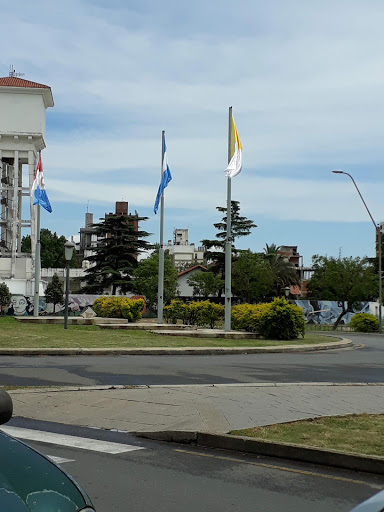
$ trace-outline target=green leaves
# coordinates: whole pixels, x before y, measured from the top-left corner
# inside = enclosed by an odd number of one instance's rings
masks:
[[[124,293],[132,289],[132,281],[134,269],[138,266],[137,258],[140,253],[150,248],[150,244],[144,239],[150,235],[145,231],[139,230],[138,223],[147,219],[147,217],[143,217],[128,215],[109,215],[98,224],[94,224],[95,230],[99,240],[94,254],[88,258],[92,265],[89,269],[86,270],[87,275],[86,280],[87,284],[84,290],[90,293],[96,293],[103,292],[105,289],[112,288],[112,294],[115,295],[118,288]]]
[[[155,311],[157,304],[158,282],[158,263],[159,265],[158,251],[155,251],[150,257],[144,260],[140,261],[137,267],[133,272],[134,280],[132,285],[133,291],[145,297],[147,305],[150,310]],[[176,269],[172,264],[168,251],[165,251],[164,258],[164,295],[165,303],[168,303],[175,298],[178,284],[178,273]]]

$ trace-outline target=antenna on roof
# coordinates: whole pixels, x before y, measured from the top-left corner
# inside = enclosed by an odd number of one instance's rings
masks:
[[[14,69],[13,65],[10,65],[9,76],[10,77],[18,77],[25,76],[25,74],[23,73],[16,73],[15,69]]]
[[[89,199],[87,202],[87,213],[89,213]]]

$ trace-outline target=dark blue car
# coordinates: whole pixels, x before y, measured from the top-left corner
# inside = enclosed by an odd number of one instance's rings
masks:
[[[0,430],[0,512],[94,512],[93,506],[88,496],[74,480],[68,474],[46,457],[26,444],[6,434]],[[12,401],[10,397],[4,390],[0,390],[0,424],[4,424],[11,418],[13,410]]]

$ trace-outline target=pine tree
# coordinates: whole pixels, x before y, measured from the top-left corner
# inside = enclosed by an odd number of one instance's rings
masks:
[[[8,287],[5,282],[4,282],[0,284],[0,313],[2,316],[5,312],[5,309],[8,307],[11,302],[11,294]]]
[[[147,220],[147,217],[141,217],[128,215],[109,215],[98,224],[93,225],[99,240],[97,246],[94,250],[95,254],[88,258],[92,266],[85,271],[87,275],[85,279],[87,284],[83,290],[87,293],[102,293],[104,289],[112,287],[112,294],[115,295],[118,288],[124,293],[132,289],[133,270],[138,266],[137,258],[140,253],[150,248],[150,244],[143,239],[150,235],[145,231],[138,230],[138,222]]]
[[[46,303],[52,303],[54,307],[53,312],[55,314],[55,308],[57,304],[64,304],[63,296],[64,294],[62,283],[61,283],[57,274],[55,273],[52,278],[52,282],[47,285],[45,292]]]
[[[215,236],[217,238],[213,240],[204,239],[201,242],[205,249],[204,257],[210,262],[213,263],[212,270],[217,274],[224,275],[225,265],[225,245],[227,234],[227,207],[215,207],[219,212],[225,214],[221,222],[215,223],[214,227],[218,230]],[[240,205],[239,201],[231,201],[231,234],[232,242],[241,237],[247,236],[251,233],[251,229],[257,227],[252,220],[240,215]],[[234,244],[232,244],[232,252],[233,256],[236,256],[237,252]]]

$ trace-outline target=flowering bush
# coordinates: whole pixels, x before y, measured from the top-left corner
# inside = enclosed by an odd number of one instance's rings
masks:
[[[145,304],[144,299],[130,299],[124,296],[104,296],[99,298],[95,299],[93,306],[94,310],[98,317],[112,318],[125,318],[130,322],[135,322],[141,318],[141,314]]]

